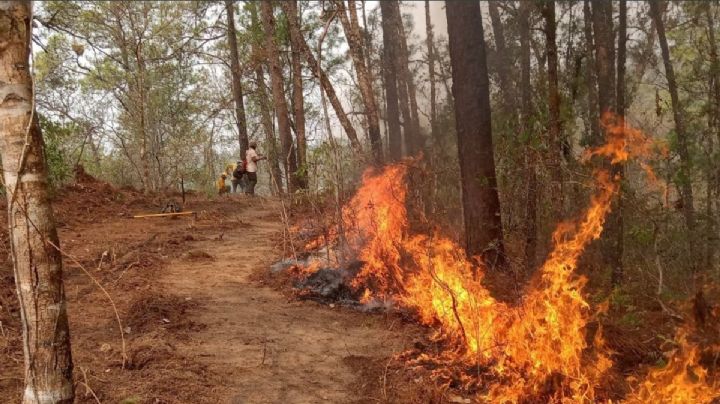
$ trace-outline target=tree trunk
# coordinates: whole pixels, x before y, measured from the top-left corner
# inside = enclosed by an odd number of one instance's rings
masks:
[[[74,402],[73,372],[68,321],[63,283],[62,264],[57,233],[48,194],[47,168],[44,156],[42,136],[34,106],[30,61],[32,26],[32,7],[29,1],[2,1],[0,5],[0,19],[3,23],[3,32],[0,41],[0,92],[3,101],[0,107],[0,145],[4,185],[8,201],[8,222],[11,254],[23,328],[23,339],[25,386],[22,402],[26,404],[45,404],[70,403]]]
[[[592,0],[592,16],[594,36],[596,72],[598,83],[598,102],[601,119],[604,114],[613,111],[614,107],[615,93],[615,75],[614,65],[615,61],[613,25],[612,20],[612,3],[604,0]],[[595,139],[595,145],[602,143],[603,139]]]
[[[511,128],[517,127],[516,100],[514,92],[515,87],[513,84],[511,76],[513,63],[510,57],[510,53],[507,49],[504,30],[499,10],[498,1],[488,1],[488,7],[495,41],[495,45],[499,68],[497,70],[501,88],[502,103],[504,114],[511,124]]]
[[[556,38],[555,1],[546,0],[541,3],[541,11],[545,22],[547,74],[548,80],[548,105],[549,115],[547,144],[548,148],[546,159],[551,178],[550,192],[552,215],[552,221],[556,223],[562,220],[563,204],[563,195],[561,158],[562,154],[561,141],[560,96],[558,85],[558,52]]]
[[[664,23],[662,18],[661,5],[660,1],[649,1],[651,18],[654,20],[660,43],[663,61],[670,94],[677,139],[678,154],[680,158],[680,186],[684,218],[688,230],[693,231],[695,227],[693,194],[691,176],[692,169],[688,147],[688,141],[683,118],[682,107],[680,103],[674,70],[670,58],[670,54],[666,36]]]
[[[584,0],[583,17],[584,15],[584,30],[586,50],[585,77],[587,88],[588,114],[587,117],[590,129],[589,136],[586,140],[588,144],[597,144],[601,139],[599,123],[597,85],[597,78],[595,69],[594,46],[592,27],[592,17],[589,0]]]
[[[148,150],[148,135],[146,113],[146,98],[145,75],[145,62],[142,53],[142,42],[135,47],[135,54],[138,67],[138,103],[140,123],[140,135],[142,140],[141,145],[141,159],[142,173],[143,190],[146,195],[154,188],[150,171],[150,154]]]
[[[430,152],[426,156],[431,167],[438,166],[440,156],[437,151],[442,150],[442,143],[439,137],[437,125],[436,95],[435,78],[435,57],[433,44],[434,40],[433,26],[431,20],[429,0],[425,0],[426,39],[428,70],[428,79],[430,91],[429,97],[430,111],[429,119],[431,132],[430,134],[432,147]],[[436,215],[438,185],[439,179],[437,170],[430,171],[429,191],[425,206],[426,216],[431,217]]]
[[[275,20],[273,14],[273,4],[271,0],[263,0],[261,3],[261,17],[264,29],[265,39],[265,50],[267,53],[267,60],[270,73],[272,92],[282,150],[281,159],[287,180],[287,189],[290,194],[300,187],[297,180],[297,163],[296,154],[291,132],[287,102],[285,96],[283,77],[280,61],[279,53],[275,39]]]
[[[338,13],[348,42],[349,50],[351,55],[357,76],[360,91],[364,106],[368,124],[368,130],[374,162],[379,165],[382,164],[383,159],[382,150],[382,145],[377,104],[372,85],[372,81],[368,67],[365,61],[365,57],[363,53],[363,40],[361,35],[356,12],[356,6],[353,0],[348,1],[348,10],[346,8],[343,0],[338,0],[334,2],[338,8]],[[348,19],[347,11],[351,14]]]
[[[353,148],[358,152],[362,152],[362,148],[357,136],[357,134],[346,114],[329,79],[309,48],[301,33],[300,28],[296,21],[292,20],[288,20],[288,26],[291,32],[299,39],[298,43],[311,71],[314,76],[318,78],[335,112],[337,117],[346,133],[350,141]]]
[[[709,114],[711,118],[712,122],[711,128],[715,130],[716,139],[713,139],[713,133],[709,134],[709,147],[708,154],[712,156],[715,152],[715,140],[720,144],[720,59],[718,56],[718,45],[715,33],[715,23],[710,3],[705,3],[705,12],[707,20],[707,28],[708,43],[710,44],[711,74],[711,92],[710,97],[714,112]],[[720,196],[720,164],[717,164],[717,157],[714,171],[708,172],[707,212],[709,217],[708,240],[708,251],[706,255],[706,267],[710,268],[714,265],[716,250],[717,247],[711,242],[718,239],[716,219],[713,213],[713,200],[717,206],[720,206],[718,199]]]
[[[400,109],[403,119],[404,136],[405,150],[408,155],[414,155],[423,148],[420,131],[416,96],[416,91],[413,78],[409,68],[409,55],[404,27],[400,10],[400,1],[388,1],[388,7],[392,8],[389,18],[393,24],[394,34],[390,39],[394,42],[395,60],[395,71],[397,75],[399,101]]]
[[[520,38],[521,96],[521,120],[523,136],[525,140],[525,172],[528,177],[527,187],[525,240],[524,267],[527,272],[533,271],[536,265],[537,253],[537,191],[536,152],[533,146],[533,140],[535,136],[532,123],[533,119],[531,71],[530,35],[532,2],[521,2],[520,9],[519,34]]]
[[[609,263],[611,266],[611,285],[615,287],[620,285],[624,277],[623,259],[624,249],[623,191],[620,189],[613,208],[608,217],[608,226],[610,242],[610,247],[607,255]],[[624,120],[626,107],[625,96],[626,47],[627,39],[627,5],[626,0],[620,0],[619,5],[619,17],[617,51],[617,64],[616,103],[615,109],[617,114],[623,119],[622,124],[625,125]],[[612,164],[612,174],[616,177],[623,178],[625,174],[625,168],[623,163]]]
[[[298,176],[298,185],[305,189],[308,185],[306,152],[307,144],[305,132],[304,98],[303,91],[300,40],[297,36],[290,32],[291,47],[292,53],[291,60],[293,75],[293,104],[295,124],[295,129],[297,141],[297,157],[299,169]],[[296,25],[300,26],[300,16],[297,4],[297,0],[293,0],[282,3],[287,5],[286,14],[286,18],[294,20]]]
[[[239,137],[240,156],[244,157],[249,144],[243,95],[237,40],[234,16],[234,0],[225,0],[225,4],[227,17],[227,27],[228,45],[230,50],[231,66],[231,73],[233,96],[235,104],[235,111]]]
[[[598,102],[597,109],[602,123],[611,117],[617,106],[616,87],[619,83],[615,79],[615,47],[612,12],[612,3],[598,0],[593,0],[592,5],[592,18],[594,39],[596,72],[598,84]],[[622,220],[621,205],[622,191],[619,191],[619,195],[613,202],[612,209],[606,221],[606,229],[601,247],[604,262],[611,270],[611,283],[615,284],[620,282],[623,272],[622,261],[623,249]],[[612,165],[608,159],[602,163],[610,169],[613,176],[621,177],[623,170],[622,165]],[[591,143],[596,146],[602,144],[604,139],[599,137]],[[618,65],[622,62],[618,60]]]
[[[395,11],[390,1],[380,1],[380,9],[382,18],[383,40],[383,75],[385,84],[386,104],[386,117],[388,124],[388,140],[390,159],[396,161],[402,157],[402,141],[400,125],[400,115],[398,95],[398,82],[395,64],[397,50],[395,44],[397,34],[395,28],[394,19],[392,15]]]
[[[461,180],[466,252],[469,257],[480,256],[489,267],[504,266],[503,236],[499,198],[497,189],[492,137],[489,86],[483,29],[481,12],[479,3],[452,1],[446,3],[446,9],[453,82],[452,89],[455,105],[455,112]]]
[[[438,137],[436,100],[435,73],[435,56],[433,47],[434,38],[433,27],[431,23],[430,6],[429,0],[425,0],[426,37],[428,68],[428,78],[430,90],[430,97],[429,101],[430,105],[430,116],[431,136],[434,146],[439,147],[440,145]]]
[[[277,184],[271,184],[270,188],[275,192],[282,193],[281,185],[282,175],[280,168],[272,114],[269,101],[268,90],[265,81],[265,77],[262,60],[265,58],[260,56],[262,44],[253,40],[252,45],[253,59],[255,60],[256,92],[261,114],[261,122],[265,132],[266,146],[268,149],[268,161],[270,165],[270,171]],[[256,3],[252,2],[249,5],[251,20],[254,31],[258,32],[262,31],[257,14]]]

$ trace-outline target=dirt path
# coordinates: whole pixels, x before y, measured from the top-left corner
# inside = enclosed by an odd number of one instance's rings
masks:
[[[309,302],[290,301],[281,294],[250,279],[251,274],[277,260],[278,255],[273,242],[282,229],[278,202],[259,199],[240,214],[243,224],[203,241],[192,243],[192,247],[209,253],[213,259],[202,262],[179,260],[169,263],[160,280],[174,294],[200,302],[202,310],[190,312],[191,320],[207,325],[205,329],[191,336],[188,342],[181,345],[181,352],[208,366],[213,372],[227,377],[227,385],[218,387],[220,396],[228,403],[345,403],[363,399],[353,395],[352,387],[358,380],[347,362],[360,358],[382,358],[400,350],[407,341],[389,330],[384,316],[372,316]]]
[[[417,333],[402,331],[402,322],[393,316],[365,314],[348,309],[286,298],[281,292],[262,285],[256,276],[282,257],[275,245],[282,228],[278,201],[237,197],[207,199],[199,195],[188,201],[186,208],[199,212],[196,221],[190,217],[176,218],[131,219],[134,213],[158,211],[158,203],[134,191],[121,191],[101,182],[91,181],[68,188],[54,203],[64,250],[74,258],[65,260],[65,278],[78,403],[168,404],[205,403],[363,403],[380,401],[383,371],[390,355],[408,348]],[[0,397],[19,400],[23,387],[20,315],[13,295],[12,267],[0,260],[0,297],[10,305],[0,308],[0,363]],[[102,284],[113,298],[125,333],[126,346],[123,350],[114,312],[106,297],[81,268],[83,266]]]

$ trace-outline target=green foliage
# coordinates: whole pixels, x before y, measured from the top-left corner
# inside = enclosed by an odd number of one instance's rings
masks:
[[[58,188],[69,180],[72,176],[72,165],[70,152],[64,148],[69,139],[76,135],[77,127],[72,124],[66,124],[54,122],[46,117],[41,115],[39,119],[44,141],[44,149],[48,172],[48,177],[50,185],[54,188]]]

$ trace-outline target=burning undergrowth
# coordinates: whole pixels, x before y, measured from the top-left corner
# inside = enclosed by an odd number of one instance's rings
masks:
[[[605,313],[603,307],[591,307],[582,293],[587,279],[575,273],[579,259],[587,245],[600,236],[613,199],[619,188],[619,181],[605,167],[594,170],[595,192],[588,207],[577,220],[559,224],[554,234],[552,251],[526,289],[520,302],[514,306],[496,300],[482,283],[487,269],[476,260],[469,260],[456,242],[439,234],[413,234],[408,223],[406,178],[409,164],[401,162],[364,175],[362,185],[342,211],[342,220],[332,233],[310,243],[321,250],[304,260],[284,263],[294,277],[301,296],[360,303],[392,302],[401,309],[413,313],[420,322],[435,331],[434,340],[442,342],[443,352],[430,354],[420,351],[406,357],[406,362],[435,369],[436,380],[452,381],[464,391],[493,402],[593,402],[615,398],[608,392],[619,376],[613,369],[613,353],[604,341],[601,323],[597,319]],[[709,402],[720,395],[720,391],[699,360],[702,350],[698,342],[690,338],[687,328],[678,332],[675,349],[666,367],[653,370],[642,380],[627,379],[630,391],[624,399],[628,402]],[[654,178],[645,160],[655,152],[655,145],[638,130],[625,126],[620,118],[606,117],[607,144],[587,152],[585,158],[622,163],[633,157]]]

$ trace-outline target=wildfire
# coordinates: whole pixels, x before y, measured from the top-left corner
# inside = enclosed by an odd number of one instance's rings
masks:
[[[553,235],[553,249],[525,292],[522,302],[515,307],[496,301],[482,283],[486,269],[476,262],[467,260],[464,251],[454,241],[440,235],[409,235],[406,202],[406,180],[408,165],[401,163],[365,173],[361,187],[343,211],[343,228],[338,233],[346,235],[345,245],[365,264],[350,285],[363,293],[362,301],[367,302],[373,298],[393,298],[400,304],[415,311],[422,323],[435,328],[451,349],[447,354],[467,363],[481,364],[493,370],[492,381],[483,395],[493,402],[518,402],[528,397],[554,402],[591,402],[598,399],[595,391],[613,364],[602,338],[601,328],[596,331],[591,347],[586,341],[586,326],[594,314],[582,293],[587,279],[574,273],[579,259],[587,245],[600,236],[614,196],[619,188],[619,178],[613,177],[608,169],[597,169],[594,174],[596,191],[589,206],[577,221],[559,224]],[[697,349],[688,349],[686,339],[679,339],[682,346],[667,368],[650,373],[639,389],[628,398],[628,402],[702,402],[720,394],[718,390],[706,384],[706,371],[697,365]],[[603,120],[608,140],[607,144],[586,152],[585,159],[599,155],[615,165],[630,159],[650,157],[655,147],[639,130],[626,126],[621,119],[607,114]],[[695,378],[688,378],[685,369],[694,367]],[[649,165],[640,163],[650,174]],[[664,382],[665,388],[655,388]]]
[[[708,384],[707,370],[698,364],[700,357],[700,347],[688,341],[689,329],[679,329],[677,338],[678,346],[665,367],[651,371],[635,391],[627,398],[626,402],[632,404],[655,402],[676,404],[691,403],[708,403],[717,397],[720,393],[717,387]],[[635,381],[632,377],[629,381]]]

